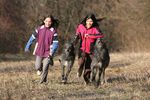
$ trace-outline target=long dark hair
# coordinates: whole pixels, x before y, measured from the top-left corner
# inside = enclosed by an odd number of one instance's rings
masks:
[[[81,22],[80,24],[84,24],[82,25],[86,26],[86,20],[91,18],[93,20],[93,24],[92,27],[99,27],[99,25],[95,16],[93,13],[89,13]]]
[[[52,27],[56,29],[57,29],[59,25],[59,21],[56,17],[55,19],[52,15],[47,15],[43,17],[42,24],[40,25],[44,25],[44,22],[43,21],[47,18],[51,18],[52,23],[50,27]]]

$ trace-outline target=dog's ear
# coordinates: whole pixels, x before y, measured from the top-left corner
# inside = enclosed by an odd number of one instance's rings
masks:
[[[61,63],[61,59],[59,59],[60,64]]]

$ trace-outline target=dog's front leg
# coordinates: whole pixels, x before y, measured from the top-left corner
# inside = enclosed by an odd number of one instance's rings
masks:
[[[66,82],[71,71],[73,64],[71,61],[69,62],[68,63],[67,69],[65,77],[66,80]]]
[[[65,76],[65,66],[63,65],[61,65],[61,78],[62,82],[64,82]]]
[[[102,68],[102,64],[103,63],[99,62],[97,67],[96,70],[96,76],[95,80],[96,78],[96,82],[95,86],[98,87],[99,86],[101,82],[102,71],[103,69]]]
[[[101,77],[100,81],[101,79],[101,84],[100,82],[101,85],[105,83],[105,68],[103,66],[102,70]]]
[[[96,70],[95,66],[92,66],[91,69],[91,73],[90,80],[92,83],[95,82]]]

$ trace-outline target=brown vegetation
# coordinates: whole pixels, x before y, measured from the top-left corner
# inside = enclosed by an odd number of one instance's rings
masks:
[[[102,31],[105,35],[105,39],[107,43],[110,50],[113,51],[147,51],[150,49],[150,45],[148,45],[149,40],[150,36],[149,34],[150,30],[149,25],[150,27],[150,1],[148,0],[140,1],[142,0],[117,0],[113,1],[109,0],[43,0],[5,0],[0,0],[0,48],[0,53],[18,53],[23,52],[24,47],[29,37],[33,33],[34,29],[40,22],[43,15],[48,13],[53,15],[57,17],[60,21],[60,25],[58,29],[60,45],[60,51],[62,47],[61,45],[75,33],[75,29],[77,25],[86,14],[90,12],[94,12],[96,14],[97,18],[102,17],[106,17],[106,19],[101,22],[100,25]]]

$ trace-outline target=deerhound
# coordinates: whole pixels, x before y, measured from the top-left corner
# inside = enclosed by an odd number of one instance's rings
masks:
[[[63,83],[66,83],[68,78],[68,76],[73,66],[75,59],[75,50],[73,44],[69,43],[66,43],[63,51],[61,55],[61,58],[59,59],[61,66],[61,78],[63,79],[61,79]],[[66,68],[66,72],[65,70]]]
[[[91,77],[90,79],[93,84],[97,87],[101,84],[104,84],[105,82],[105,70],[109,64],[110,60],[110,58],[108,50],[105,43],[104,42],[103,43],[101,39],[97,39],[95,45],[95,47],[92,61],[91,66]]]

